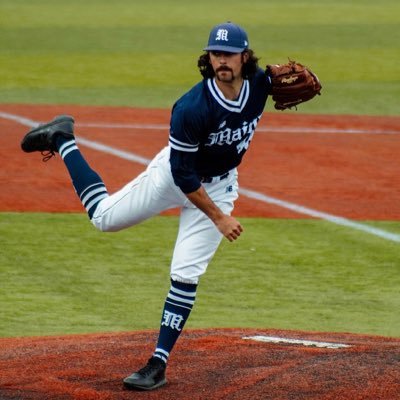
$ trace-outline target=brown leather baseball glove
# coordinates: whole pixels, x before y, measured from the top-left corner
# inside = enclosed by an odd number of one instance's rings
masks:
[[[283,110],[288,108],[295,107],[299,104],[307,101],[320,94],[322,87],[318,78],[310,69],[303,65],[294,61],[290,60],[287,64],[267,65],[266,69],[266,73],[270,76],[272,84],[272,98],[275,103],[274,107],[278,110]]]

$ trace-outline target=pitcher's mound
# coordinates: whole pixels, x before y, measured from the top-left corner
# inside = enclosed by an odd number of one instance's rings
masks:
[[[188,330],[184,332],[172,355],[167,373],[168,385],[153,392],[143,392],[129,391],[123,388],[122,379],[144,365],[152,352],[157,332],[153,331],[68,336],[0,339],[0,399],[48,400],[80,399],[84,400],[167,399],[175,400],[220,399],[232,400],[281,399],[328,400],[352,399],[389,400],[400,399],[400,339],[347,334],[247,329],[208,329],[204,330]]]

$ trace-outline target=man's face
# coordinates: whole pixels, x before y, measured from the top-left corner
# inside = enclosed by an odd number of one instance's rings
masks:
[[[248,57],[248,53],[233,53],[218,51],[210,51],[210,62],[212,66],[215,73],[217,79],[222,82],[230,83],[241,77],[242,65],[247,61]]]

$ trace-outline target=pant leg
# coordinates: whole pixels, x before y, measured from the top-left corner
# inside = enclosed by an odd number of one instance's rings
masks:
[[[171,266],[171,278],[176,281],[186,283],[197,284],[201,275],[205,273],[209,263],[214,255],[223,237],[212,221],[201,211],[190,203],[186,203],[181,212],[179,230],[174,250]],[[223,180],[216,183],[204,184],[205,189],[211,198],[222,211],[227,214],[231,213],[238,195],[237,173],[233,170],[227,180]]]
[[[182,206],[187,199],[186,197],[174,183],[170,169],[169,162],[169,148],[165,148],[154,158],[145,171],[126,185],[120,190],[104,199],[99,203],[91,221],[99,230],[111,232],[120,230],[137,224],[167,209]]]

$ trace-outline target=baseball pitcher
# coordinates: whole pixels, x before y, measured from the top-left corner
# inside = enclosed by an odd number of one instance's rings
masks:
[[[122,381],[127,389],[149,390],[156,389],[166,383],[166,368],[170,354],[189,316],[195,301],[199,279],[205,272],[223,237],[233,242],[241,235],[243,228],[239,221],[231,215],[238,192],[238,167],[251,142],[269,95],[271,95],[277,109],[284,110],[308,100],[320,93],[321,87],[317,77],[307,68],[293,61],[282,65],[270,65],[264,70],[258,67],[258,59],[250,48],[247,34],[242,27],[230,22],[216,25],[210,32],[208,43],[198,61],[198,66],[203,79],[180,98],[173,106],[170,122],[169,145],[161,150],[150,163],[146,170],[115,193],[109,194],[101,178],[87,163],[76,143],[74,135],[74,118],[65,114],[28,132],[22,140],[21,147],[26,152],[41,151],[46,161],[56,153],[60,155],[71,177],[74,188],[95,227],[104,232],[118,231],[133,226],[169,208],[180,207],[180,224],[170,268],[171,284],[162,313],[159,335],[153,353],[145,366]]]

